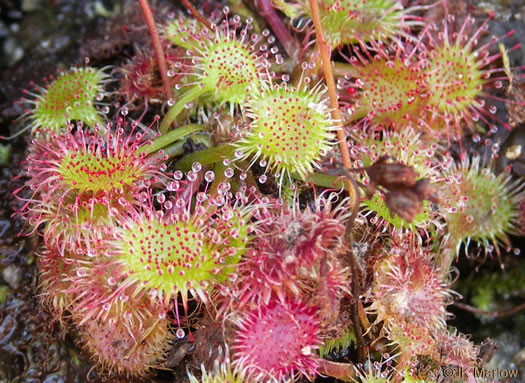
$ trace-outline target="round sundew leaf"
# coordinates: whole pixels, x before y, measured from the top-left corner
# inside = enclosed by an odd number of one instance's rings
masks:
[[[356,76],[362,84],[360,96],[356,102],[355,116],[367,116],[376,125],[403,125],[411,121],[418,121],[427,104],[422,95],[427,94],[425,80],[426,76],[423,68],[416,63],[412,63],[408,66],[398,59],[389,61],[383,60],[374,60],[358,68]]]
[[[193,49],[198,48],[198,40],[192,37],[202,32],[202,24],[193,19],[181,16],[165,23],[161,30],[165,38],[174,45],[187,49]]]
[[[188,377],[191,383],[255,383],[254,381],[246,377],[242,368],[233,368],[230,360],[227,356],[226,360],[220,363],[219,359],[215,360],[212,372],[207,372],[203,363],[201,366],[201,378],[197,379],[192,373],[188,371]]]
[[[58,206],[51,204],[45,207],[42,212],[42,221],[47,222],[42,231],[46,245],[50,248],[56,248],[62,254],[65,250],[85,248],[85,251],[89,251],[100,239],[111,232],[115,224],[114,217],[110,214],[108,206],[100,203],[96,203],[90,199],[86,201],[78,201],[75,203],[74,198],[66,198],[67,202],[58,210]]]
[[[410,223],[396,214],[392,213],[379,193],[377,193],[369,200],[365,200],[360,204],[366,209],[372,211],[381,219],[391,225],[398,230],[406,230],[414,232],[418,232],[418,228],[428,226],[428,224],[431,219],[431,210],[428,201],[424,201],[422,210],[417,214]]]
[[[372,287],[374,301],[368,310],[377,315],[377,322],[384,321],[386,329],[398,328],[404,323],[424,328],[441,329],[445,327],[446,311],[446,305],[450,295],[431,257],[420,246],[410,243],[413,237],[405,237],[404,242],[395,245],[388,251],[386,257],[375,267],[376,278]]]
[[[174,337],[170,329],[171,320],[161,316],[159,308],[151,305],[145,300],[135,298],[120,305],[119,310],[110,310],[106,319],[92,319],[79,326],[78,337],[78,343],[84,348],[106,373],[124,375],[128,377],[142,377],[150,374],[152,369],[162,367]]]
[[[261,157],[267,162],[269,167],[279,172],[283,171],[289,173],[297,172],[303,178],[317,166],[317,162],[324,154],[330,150],[335,128],[331,116],[329,108],[321,98],[318,91],[299,90],[285,86],[278,86],[267,89],[261,96],[249,99],[247,115],[253,120],[248,133],[245,138],[238,141],[235,145],[246,155],[253,154]]]
[[[439,28],[435,26],[430,26],[420,35],[426,51],[425,55],[421,57],[427,70],[429,90],[428,109],[432,117],[432,121],[442,120],[439,124],[444,125],[449,143],[451,137],[461,142],[462,126],[468,127],[470,131],[483,131],[477,122],[481,120],[488,125],[492,125],[491,130],[502,123],[495,115],[498,109],[493,103],[492,97],[487,93],[490,89],[501,89],[508,80],[503,74],[508,72],[506,62],[508,57],[506,51],[500,41],[513,35],[514,30],[501,37],[492,36],[488,39],[484,39],[484,44],[478,44],[479,40],[489,29],[488,25],[495,13],[490,14],[477,29],[473,28],[475,22],[474,18],[467,16],[461,26],[455,24],[453,15],[446,14]],[[500,68],[498,62],[501,58],[504,63]],[[513,46],[510,50],[518,49],[520,44]],[[500,48],[498,53],[494,54],[497,44]]]
[[[393,36],[401,32],[402,19],[404,15],[402,6],[396,1],[392,0],[324,0],[319,2],[321,22],[327,38],[334,48],[343,45],[356,43],[360,41],[367,42],[371,40],[383,40]],[[309,5],[307,5],[309,16],[311,16],[311,11]]]
[[[112,231],[114,217],[131,206],[141,206],[144,200],[138,196],[149,186],[158,182],[162,176],[162,162],[166,157],[161,154],[137,154],[141,147],[149,142],[140,135],[123,135],[124,131],[118,122],[116,133],[109,129],[105,133],[85,131],[79,127],[74,132],[69,131],[59,134],[52,133],[48,136],[37,137],[29,148],[26,173],[28,177],[25,187],[31,190],[32,195],[22,212],[31,227],[36,228],[45,223],[44,233],[47,244],[56,243],[59,250],[69,246],[65,243],[79,242],[83,239],[100,239],[100,233]]]
[[[55,131],[65,128],[68,121],[81,121],[90,127],[96,124],[103,125],[103,120],[94,105],[95,100],[98,94],[104,94],[103,82],[109,77],[101,70],[90,67],[83,68],[74,68],[67,72],[63,73],[54,81],[49,86],[37,101],[36,106],[31,116],[33,130],[41,128],[46,128]]]
[[[230,219],[221,220],[222,225],[214,228],[224,237],[224,244],[220,246],[219,251],[223,248],[227,247],[236,249],[235,254],[227,257],[222,267],[222,272],[217,277],[217,282],[222,282],[226,280],[228,276],[235,272],[235,267],[240,261],[242,256],[246,251],[250,233],[250,227],[247,223],[249,215],[247,212],[241,212],[233,211]]]
[[[493,246],[498,246],[498,242],[506,242],[508,233],[515,233],[515,223],[519,216],[517,203],[523,194],[521,190],[522,186],[512,183],[509,175],[502,173],[496,176],[490,167],[483,167],[479,157],[475,157],[472,161],[465,161],[451,168],[446,174],[448,181],[442,188],[445,203],[448,209],[446,215],[448,230],[452,239],[458,246],[462,243],[468,244],[471,240],[481,242],[486,249]]]
[[[77,190],[94,192],[103,191],[108,191],[114,189],[121,189],[123,185],[131,185],[142,176],[140,168],[141,164],[134,152],[126,153],[122,153],[117,156],[107,156],[100,153],[95,153],[84,151],[72,151],[64,156],[58,168],[58,172],[62,177],[62,182]]]
[[[334,49],[343,45],[374,40],[384,40],[401,33],[405,14],[402,6],[396,0],[321,0],[319,4],[319,11],[323,28],[327,39]],[[285,1],[273,0],[275,5],[290,17],[297,17],[302,13]],[[307,16],[312,17],[309,0],[300,0],[301,6]]]
[[[67,277],[71,276],[75,271],[76,264],[72,262],[66,262],[65,258],[54,251],[45,248],[38,254],[39,280],[39,286],[41,293],[42,304],[52,313],[57,320],[62,321],[64,312],[70,305],[74,297],[70,294],[67,291],[71,284]]]
[[[254,89],[259,89],[262,81],[268,81],[270,74],[268,70],[269,63],[268,57],[276,54],[276,46],[269,49],[263,38],[254,35],[248,35],[251,28],[251,21],[247,21],[245,27],[239,30],[240,16],[234,16],[230,21],[227,17],[218,25],[212,23],[209,34],[208,29],[203,29],[197,36],[189,35],[196,44],[195,49],[187,49],[187,58],[191,60],[191,69],[197,80],[191,84],[192,88],[176,101],[162,120],[160,126],[160,132],[166,132],[171,124],[184,109],[191,108],[199,97],[206,95],[212,96],[213,101],[221,105],[226,103],[230,103],[230,110],[232,114],[236,104],[242,104]]]
[[[165,298],[172,297],[175,292],[185,292],[191,288],[198,288],[201,282],[211,282],[216,278],[212,271],[217,265],[217,258],[214,253],[215,249],[204,237],[202,229],[189,222],[182,222],[166,223],[153,220],[145,221],[141,223],[135,222],[126,224],[126,228],[122,230],[117,245],[120,262],[128,272],[130,279],[144,283],[150,288],[159,290]]]
[[[245,366],[249,376],[258,377],[258,382],[270,376],[280,382],[298,373],[310,378],[315,376],[318,360],[314,352],[321,343],[318,337],[319,333],[319,325],[318,310],[298,301],[283,301],[273,300],[269,304],[247,313],[238,322],[239,329],[234,333],[234,365]]]
[[[468,49],[455,45],[450,45],[446,44],[430,52],[430,56],[428,73],[432,74],[428,78],[428,84],[431,91],[429,101],[430,105],[435,105],[442,113],[456,117],[460,116],[472,106],[476,98],[482,94],[482,89],[486,82],[483,78],[483,71],[482,66],[476,55],[472,54]]]
[[[253,53],[241,42],[236,40],[224,40],[210,44],[205,54],[200,63],[204,72],[200,80],[206,89],[215,92],[215,97],[218,102],[241,103],[245,100],[248,94],[247,90],[252,86],[258,87],[260,82],[259,77],[258,70]]]

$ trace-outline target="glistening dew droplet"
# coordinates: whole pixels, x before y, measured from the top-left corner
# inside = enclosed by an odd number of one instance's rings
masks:
[[[214,172],[210,170],[205,173],[205,179],[207,182],[211,182],[213,181],[215,177]]]

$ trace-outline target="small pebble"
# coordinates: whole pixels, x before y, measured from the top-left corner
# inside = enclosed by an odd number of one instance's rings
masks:
[[[20,268],[14,265],[9,265],[9,266],[5,268],[2,272],[2,277],[7,284],[13,289],[16,290],[20,285],[20,284],[22,277],[22,272]]]
[[[5,55],[8,66],[12,66],[22,59],[24,55],[24,51],[22,47],[18,44],[16,40],[12,38],[7,38],[4,43],[3,50]]]
[[[22,0],[22,4],[21,5],[22,11],[26,12],[30,12],[34,11],[38,9],[40,5],[40,0]]]

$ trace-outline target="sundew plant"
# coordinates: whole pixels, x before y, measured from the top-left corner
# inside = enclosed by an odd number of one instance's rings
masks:
[[[525,200],[521,144],[502,142],[514,128],[503,109],[517,115],[524,105],[511,90],[519,86],[520,70],[509,65],[518,46],[505,47],[513,32],[494,37],[487,32],[495,16],[474,5],[471,13],[452,14],[445,2],[424,6],[404,6],[402,1],[296,0],[225,2],[183,1],[184,6],[159,5],[153,14],[147,0],[130,5],[144,22],[130,56],[115,52],[108,67],[94,59],[29,86],[19,103],[25,110],[12,129],[27,142],[26,156],[14,195],[20,204],[13,216],[22,222],[20,235],[34,237],[38,285],[34,287],[40,305],[75,341],[76,356],[89,362],[99,381],[169,381],[198,383],[319,382],[327,377],[342,382],[438,382],[447,368],[458,370],[469,383],[487,381],[475,374],[490,361],[478,343],[449,322],[459,307],[485,319],[518,313],[523,305],[493,313],[475,308],[455,292],[454,282],[491,264],[503,269],[521,262],[515,239],[522,235]]]

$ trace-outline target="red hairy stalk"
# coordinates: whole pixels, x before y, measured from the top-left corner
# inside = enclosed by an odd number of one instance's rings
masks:
[[[150,32],[152,43],[157,61],[162,80],[165,93],[167,99],[172,99],[172,91],[170,86],[168,77],[167,73],[168,71],[164,51],[161,44],[159,35],[148,0],[139,0],[142,12],[147,25]]]

